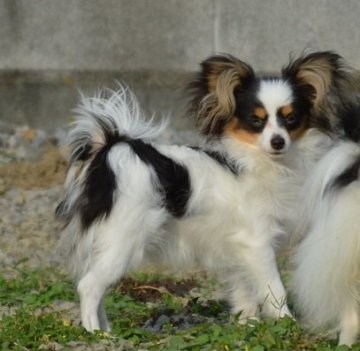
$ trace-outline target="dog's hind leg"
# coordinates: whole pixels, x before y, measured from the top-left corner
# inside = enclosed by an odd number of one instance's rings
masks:
[[[89,270],[79,282],[77,289],[80,297],[81,317],[83,327],[89,331],[100,329],[107,331],[110,329],[103,303],[104,296],[107,289],[121,279],[122,277],[133,265],[132,259],[143,255],[144,250],[143,245],[137,245],[131,236],[127,240],[123,240],[122,246],[119,242],[114,242],[111,246],[107,246],[98,252]],[[126,234],[119,230],[118,236]]]
[[[354,301],[348,305],[344,307],[342,314],[340,318],[340,326],[339,345],[346,345],[350,346],[356,342],[359,334],[359,330],[360,324],[358,307],[356,301]]]
[[[105,292],[112,285],[119,281],[132,265],[134,256],[141,259],[144,245],[137,244],[135,231],[139,228],[134,226],[134,231],[129,232],[126,228],[117,230],[113,227],[109,226],[102,231],[98,233],[97,243],[93,249],[94,254],[89,268],[84,276],[79,281],[77,288],[80,297],[81,317],[83,327],[89,331],[93,331],[99,329],[109,331],[109,325],[103,303]],[[116,238],[121,240],[114,240]]]
[[[107,289],[112,285],[121,279],[128,269],[130,258],[133,253],[134,248],[124,243],[124,246],[120,249],[115,246],[108,250],[97,255],[96,259],[89,270],[79,282],[77,289],[80,297],[81,317],[83,327],[90,332],[98,329],[109,331],[110,327],[104,307],[104,296]]]
[[[142,206],[132,207],[131,213],[126,211],[116,213],[109,219],[107,223],[101,225],[101,232],[97,232],[96,243],[94,244],[92,261],[87,272],[80,280],[77,287],[80,298],[82,324],[89,332],[97,329],[110,330],[109,325],[103,305],[104,294],[109,287],[119,281],[126,272],[137,267],[143,262],[146,246],[156,240],[157,235],[161,232],[161,227],[165,219],[163,208],[144,209]]]

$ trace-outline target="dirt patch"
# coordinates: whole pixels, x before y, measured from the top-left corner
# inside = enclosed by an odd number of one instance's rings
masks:
[[[44,151],[40,159],[36,161],[21,161],[19,160],[7,163],[1,166],[0,167],[0,179],[2,179],[2,185],[5,189],[9,189],[13,187],[18,187],[23,189],[46,188],[53,185],[62,184],[65,178],[67,163],[64,157],[60,152],[58,147],[48,144],[44,149]]]
[[[153,302],[161,298],[163,294],[174,294],[178,296],[184,296],[192,289],[199,286],[199,283],[194,279],[186,279],[179,281],[175,281],[171,279],[164,279],[157,281],[139,282],[130,278],[125,278],[121,281],[120,290],[121,292],[128,295],[134,299],[146,302],[152,301]]]

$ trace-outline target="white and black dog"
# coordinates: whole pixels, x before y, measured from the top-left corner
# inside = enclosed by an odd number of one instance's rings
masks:
[[[350,345],[356,342],[360,332],[360,184],[359,180],[360,162],[360,101],[343,106],[339,114],[339,129],[343,135],[335,141],[333,146],[311,171],[303,188],[302,216],[305,220],[300,224],[300,233],[304,238],[294,255],[295,270],[292,283],[296,303],[306,325],[314,331],[331,332],[335,331],[340,333],[339,344],[345,344]]]
[[[154,141],[161,131],[159,126],[145,120],[136,100],[129,90],[121,87],[115,92],[103,92],[92,98],[83,98],[77,110],[77,118],[70,133],[71,159],[65,186],[65,195],[57,210],[58,217],[66,222],[62,239],[68,246],[81,303],[81,317],[83,326],[89,331],[110,328],[103,305],[103,299],[107,288],[121,279],[124,274],[149,261],[166,262],[177,270],[196,264],[208,272],[216,275],[226,288],[227,297],[234,313],[241,312],[241,319],[253,318],[259,313],[276,318],[291,314],[285,302],[286,294],[278,272],[274,249],[276,240],[285,234],[283,224],[293,215],[292,206],[294,200],[290,169],[286,165],[286,160],[294,161],[297,143],[304,138],[310,128],[329,130],[333,122],[326,113],[336,97],[337,86],[347,77],[341,58],[332,52],[319,52],[301,56],[283,69],[280,77],[259,79],[249,65],[229,55],[212,56],[203,62],[201,70],[190,87],[192,97],[191,106],[201,133],[210,141],[203,147],[158,145]]]

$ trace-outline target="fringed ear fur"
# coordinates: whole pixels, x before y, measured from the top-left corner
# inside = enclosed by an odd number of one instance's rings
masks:
[[[324,51],[322,52],[316,52],[304,55],[289,63],[282,71],[283,78],[300,87],[307,94],[307,98],[311,101],[314,111],[318,111],[327,105],[328,94],[335,89],[341,89],[342,85],[347,83],[351,84],[351,77],[349,73],[349,69],[345,64],[342,57],[331,51]]]
[[[253,69],[247,64],[230,55],[216,55],[210,57],[201,63],[201,70],[194,81],[189,85],[189,89],[192,96],[189,109],[191,113],[195,114],[197,124],[203,134],[210,136],[216,136],[221,134],[225,125],[234,115],[236,104],[234,93],[235,89],[239,89],[245,86],[255,79],[255,75]]]

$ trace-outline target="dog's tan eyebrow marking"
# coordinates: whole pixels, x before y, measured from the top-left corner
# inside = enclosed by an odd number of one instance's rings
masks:
[[[290,105],[286,105],[282,107],[279,110],[280,115],[284,118],[290,117],[293,112],[294,111],[292,106]]]
[[[254,111],[254,115],[258,118],[261,119],[265,119],[267,117],[267,113],[265,109],[262,107],[256,107]]]

